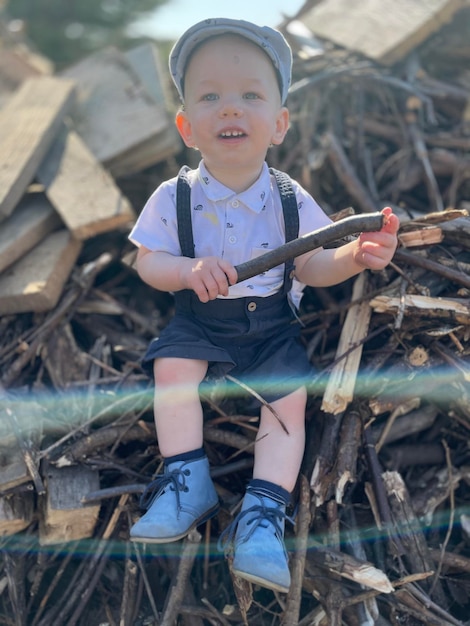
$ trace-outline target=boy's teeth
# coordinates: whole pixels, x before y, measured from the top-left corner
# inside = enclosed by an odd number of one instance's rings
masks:
[[[227,131],[225,132],[221,132],[222,136],[226,137],[237,136],[241,136],[242,134],[242,132],[238,131]]]

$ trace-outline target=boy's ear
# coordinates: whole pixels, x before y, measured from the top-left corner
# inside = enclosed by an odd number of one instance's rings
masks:
[[[289,112],[286,107],[282,107],[279,112],[276,122],[276,128],[271,141],[272,145],[278,145],[282,143],[287,132],[289,128]]]
[[[184,110],[179,110],[176,115],[175,121],[177,129],[184,142],[187,147],[196,147],[192,136],[191,124]]]

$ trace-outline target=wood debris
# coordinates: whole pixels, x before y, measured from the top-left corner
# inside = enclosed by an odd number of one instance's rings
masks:
[[[269,163],[298,179],[333,218],[375,213],[389,205],[401,216],[400,246],[390,266],[328,289],[307,289],[302,303],[303,341],[317,373],[310,383],[307,413],[307,445],[297,492],[299,505],[286,532],[293,582],[287,597],[231,579],[229,564],[217,550],[217,538],[236,513],[252,470],[257,421],[246,393],[226,395],[222,386],[203,390],[204,439],[221,505],[220,514],[181,543],[144,547],[128,542],[130,524],[140,515],[139,496],[161,465],[152,412],[152,385],[138,362],[150,339],[163,329],[173,313],[173,296],[148,289],[132,269],[128,227],[154,188],[194,157],[176,142],[165,88],[152,45],[125,52],[106,50],[58,76],[34,68],[19,82],[1,97],[0,129],[11,150],[1,154],[0,228],[0,535],[2,542],[0,586],[0,623],[28,626],[99,624],[216,624],[354,626],[358,624],[464,626],[470,613],[469,431],[470,245],[470,42],[470,5],[464,0],[407,1],[354,4],[333,0],[308,1],[295,19],[282,25],[294,51],[294,81],[289,100],[291,127],[283,145],[270,150]],[[120,116],[127,106],[142,113],[143,126],[123,126]],[[99,123],[113,89],[118,91],[106,126]],[[98,106],[86,99],[85,84],[95,84]]]

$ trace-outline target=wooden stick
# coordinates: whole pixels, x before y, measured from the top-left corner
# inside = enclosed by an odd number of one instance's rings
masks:
[[[307,540],[311,521],[310,502],[310,487],[307,478],[302,474],[299,479],[300,485],[299,510],[296,532],[295,551],[292,561],[292,581],[287,600],[286,609],[281,622],[281,626],[293,626],[299,622],[301,601],[302,599],[302,583],[304,575],[306,554],[308,541]]]
[[[175,622],[180,610],[181,604],[185,594],[186,587],[192,568],[202,537],[197,530],[192,530],[183,543],[183,547],[179,561],[178,571],[167,596],[167,602],[166,607],[162,616],[161,626],[172,626]]]
[[[234,267],[238,274],[237,282],[241,282],[266,271],[283,263],[289,259],[294,258],[315,249],[332,243],[345,237],[362,232],[379,231],[383,225],[384,217],[380,211],[372,214],[351,216],[337,222],[321,228],[284,244],[275,249]]]

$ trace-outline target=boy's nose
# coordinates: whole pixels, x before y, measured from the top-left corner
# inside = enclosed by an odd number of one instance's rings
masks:
[[[241,116],[243,112],[241,107],[234,101],[227,101],[220,107],[220,114],[222,117],[226,117],[230,116],[239,117]]]

